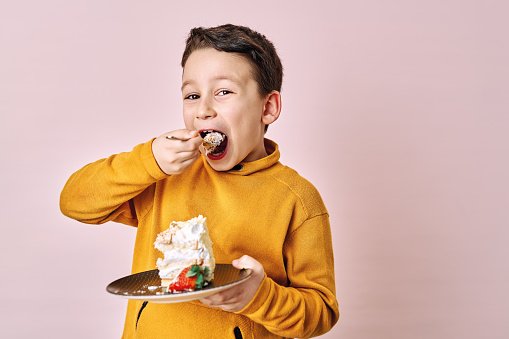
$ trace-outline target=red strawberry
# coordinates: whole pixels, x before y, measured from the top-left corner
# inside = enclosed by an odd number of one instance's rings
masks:
[[[168,286],[168,291],[172,292],[189,291],[197,290],[202,288],[205,282],[204,276],[208,275],[209,271],[208,267],[203,268],[195,264],[188,267],[181,271],[176,280]]]

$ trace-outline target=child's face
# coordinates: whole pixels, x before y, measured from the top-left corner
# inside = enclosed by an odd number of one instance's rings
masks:
[[[182,87],[184,123],[187,129],[201,132],[211,130],[218,131],[226,135],[226,142],[220,146],[221,151],[225,145],[224,151],[218,154],[207,154],[206,159],[215,170],[222,171],[228,170],[242,161],[255,161],[267,155],[263,142],[264,136],[264,129],[263,114],[266,101],[260,94],[248,60],[242,55],[218,51],[211,48],[204,48],[192,52],[187,61],[183,73]],[[201,152],[205,154],[204,148],[200,146]]]

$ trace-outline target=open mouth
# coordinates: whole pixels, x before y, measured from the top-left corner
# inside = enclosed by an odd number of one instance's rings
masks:
[[[221,156],[225,152],[228,142],[228,137],[224,133],[214,130],[205,130],[200,132],[201,137],[204,139],[203,144],[205,150],[208,156],[212,158],[216,158]]]

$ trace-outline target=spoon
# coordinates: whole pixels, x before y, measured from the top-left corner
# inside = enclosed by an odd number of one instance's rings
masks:
[[[166,138],[172,140],[187,141],[191,139],[189,138],[180,138],[170,135],[166,136]],[[201,140],[205,143],[209,143],[208,144],[217,146],[218,145],[209,141],[203,140]]]
[[[190,140],[190,138],[180,138],[170,135],[166,136],[167,139],[175,140],[186,141]]]

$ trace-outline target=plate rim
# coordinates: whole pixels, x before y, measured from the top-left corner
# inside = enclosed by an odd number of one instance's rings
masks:
[[[239,274],[244,274],[241,278],[235,281],[222,285],[218,286],[204,287],[203,289],[192,291],[186,291],[175,293],[168,293],[153,295],[132,295],[120,293],[115,293],[110,290],[110,286],[121,280],[141,274],[146,274],[151,272],[158,271],[158,269],[149,270],[135,273],[119,278],[113,281],[106,286],[106,290],[109,294],[126,299],[135,300],[142,300],[151,302],[168,303],[189,301],[199,299],[219,292],[232,287],[245,281],[250,278],[252,274],[252,270],[248,268],[238,269],[229,264],[215,264],[231,267],[239,271]]]

